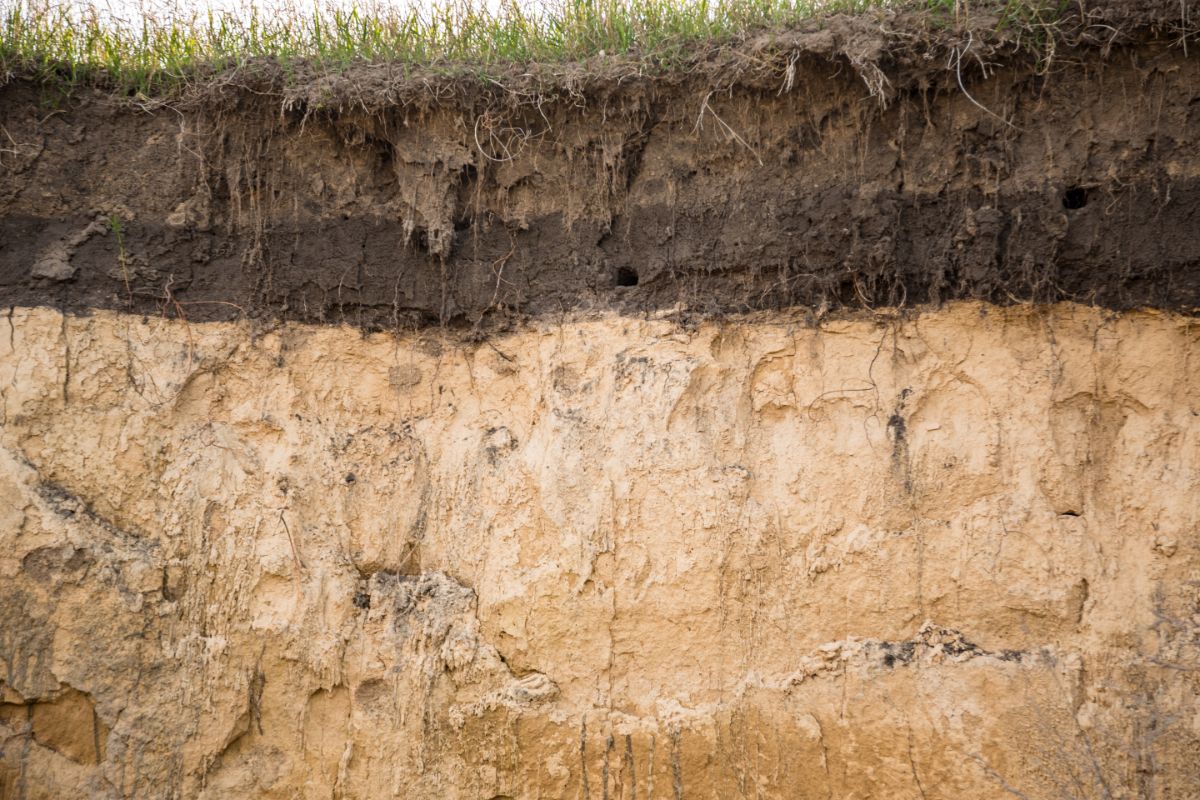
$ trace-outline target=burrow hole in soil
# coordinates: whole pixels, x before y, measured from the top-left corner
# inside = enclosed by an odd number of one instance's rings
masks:
[[[639,277],[636,270],[628,267],[622,267],[617,270],[616,277],[616,285],[619,287],[632,287],[638,285]]]
[[[1076,186],[1068,188],[1064,193],[1062,201],[1064,208],[1068,210],[1075,210],[1083,208],[1087,205],[1087,193],[1085,188]]]

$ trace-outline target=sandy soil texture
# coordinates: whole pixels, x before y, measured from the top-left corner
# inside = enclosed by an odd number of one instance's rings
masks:
[[[965,303],[915,315],[860,315],[815,325],[778,313],[689,327],[606,314],[573,318],[474,343],[432,331],[397,338],[347,327],[189,323],[102,312],[83,319],[44,309],[16,309],[0,325],[0,589],[0,786],[4,797],[979,797],[1193,797],[1200,777],[1200,528],[1200,328],[1194,318],[1156,312],[1115,314],[1075,305],[1002,307]]]

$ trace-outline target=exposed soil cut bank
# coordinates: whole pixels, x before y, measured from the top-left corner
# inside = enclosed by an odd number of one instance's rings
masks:
[[[8,137],[0,161],[0,303],[182,315],[194,320],[265,316],[382,328],[438,322],[463,325],[585,308],[725,312],[784,307],[911,305],[955,299],[1079,301],[1113,308],[1200,306],[1200,146],[1200,62],[1181,47],[1177,3],[1091,11],[1039,31],[996,31],[994,18],[956,27],[939,16],[890,13],[815,22],[812,29],[759,37],[698,63],[692,75],[646,75],[621,60],[556,71],[514,70],[505,83],[440,76],[398,78],[388,67],[366,68],[287,83],[270,69],[213,77],[168,107],[81,90],[65,101],[18,79],[0,89],[0,115]]]
[[[1178,3],[1115,3],[1025,27],[894,11],[824,20],[698,56],[691,72],[645,73],[633,57],[471,76],[363,67],[326,75],[258,67],[208,77],[166,101],[15,78],[0,88],[0,798],[383,798],[640,800],[710,798],[1196,799],[1200,768],[1200,66]]]

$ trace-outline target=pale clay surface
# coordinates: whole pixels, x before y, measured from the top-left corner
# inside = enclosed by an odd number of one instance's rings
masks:
[[[963,303],[901,319],[885,315],[819,323],[774,314],[685,329],[671,322],[599,316],[544,322],[478,345],[435,333],[366,336],[350,328],[195,324],[106,313],[67,319],[50,310],[14,308],[0,324],[0,792],[2,797],[794,798],[1198,797],[1200,768],[1200,321],[1153,312],[1118,315],[1076,306],[998,308]]]

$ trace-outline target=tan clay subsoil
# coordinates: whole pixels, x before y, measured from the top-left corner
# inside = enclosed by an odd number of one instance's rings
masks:
[[[1000,307],[963,303],[908,316],[885,314],[811,322],[781,313],[695,325],[602,314],[539,322],[474,345],[434,331],[397,336],[337,327],[184,322],[103,312],[84,318],[16,307],[0,323],[0,790],[3,798],[131,797],[588,798],[1196,798],[1200,777],[1200,323],[1164,312],[1112,313],[1075,305]]]

